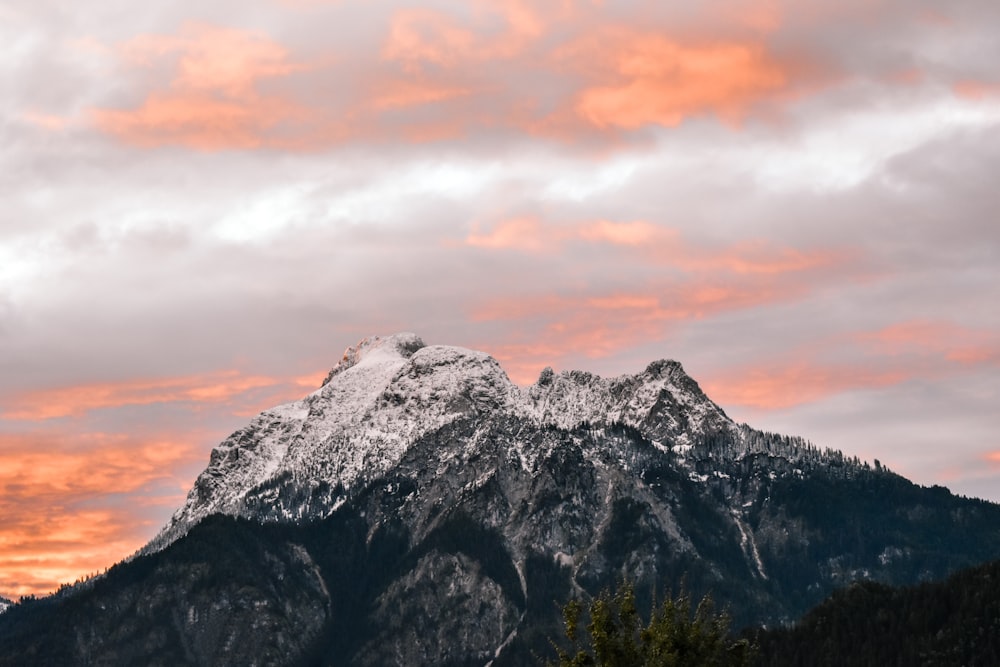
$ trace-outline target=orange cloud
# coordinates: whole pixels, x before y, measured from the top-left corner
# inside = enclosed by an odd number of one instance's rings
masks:
[[[512,342],[503,346],[485,346],[502,363],[516,382],[532,382],[542,367],[565,356],[569,350],[594,358],[607,357],[639,342],[662,339],[679,322],[699,319],[723,312],[781,301],[802,294],[806,288],[802,283],[787,281],[780,283],[742,281],[732,284],[721,282],[690,283],[630,292],[618,292],[595,295],[545,295],[533,298],[507,298],[490,301],[472,311],[471,318],[479,322],[516,322],[521,333],[512,337]]]
[[[1000,345],[989,345],[979,346],[969,345],[971,346],[958,347],[949,351],[946,355],[946,359],[965,365],[980,365],[985,364],[996,365],[1000,365]]]
[[[115,383],[98,383],[33,391],[8,397],[0,415],[3,419],[36,420],[81,415],[91,410],[132,405],[145,405],[174,402],[223,403],[252,389],[282,385],[282,380],[264,376],[243,376],[237,371],[223,371],[209,374],[150,380],[132,380]]]
[[[645,221],[615,222],[604,220],[581,224],[576,231],[580,239],[595,243],[604,243],[623,246],[638,246],[652,242],[665,243],[675,243],[680,233],[673,229],[661,227]]]
[[[610,294],[571,296],[548,295],[532,298],[521,297],[496,299],[477,308],[472,314],[473,321],[527,320],[538,318],[552,320],[569,318],[579,321],[584,328],[599,327],[601,319],[610,311],[615,311],[617,317],[627,312],[632,314],[631,321],[666,322],[700,318],[727,310],[759,305],[801,294],[805,288],[791,283],[728,284],[723,282],[682,284],[639,292],[619,292]]]
[[[33,497],[57,496],[84,499],[96,494],[133,492],[153,480],[170,474],[170,466],[182,462],[190,462],[195,453],[192,443],[159,436],[141,442],[116,434],[90,433],[71,437],[37,434],[6,436],[0,437],[0,485],[6,497],[13,488],[31,488]]]
[[[770,410],[782,409],[813,402],[835,394],[856,389],[878,388],[900,383],[912,377],[906,372],[892,369],[879,370],[868,366],[858,366],[842,364],[817,364],[800,361],[782,365],[764,365],[732,371],[723,376],[711,378],[702,383],[707,394],[722,405],[738,405]]]
[[[480,233],[478,229],[469,234],[465,240],[465,244],[472,247],[495,249],[511,249],[532,252],[541,252],[550,248],[552,243],[561,241],[561,234],[545,228],[537,218],[529,217],[505,219],[495,226],[488,232]]]
[[[153,521],[142,516],[142,508],[167,502],[174,506],[182,500],[181,490],[192,482],[184,471],[203,457],[189,440],[165,437],[136,440],[112,434],[34,434],[0,436],[0,515],[5,519],[0,524],[0,593],[10,596],[48,593],[62,583],[69,583],[84,575],[98,571],[129,555],[144,543],[156,528]],[[163,483],[171,490],[164,498]]]
[[[841,264],[853,257],[854,252],[841,249],[828,249],[804,251],[789,247],[777,247],[764,241],[746,241],[722,248],[700,247],[684,242],[677,229],[640,220],[623,222],[602,220],[560,225],[548,225],[533,216],[503,220],[484,233],[477,226],[463,241],[470,247],[538,253],[555,251],[567,243],[578,242],[616,246],[634,250],[648,261],[661,266],[669,266],[689,272],[711,272],[726,271],[730,273],[772,275],[807,271]]]
[[[876,331],[858,334],[856,338],[858,342],[881,354],[893,356],[905,354],[921,354],[963,364],[1000,363],[1000,342],[994,332],[967,328],[945,321],[914,320],[895,324]]]
[[[139,107],[131,109],[99,109],[92,112],[99,128],[130,143],[143,146],[178,144],[204,150],[228,148],[254,148],[278,142],[283,123],[301,122],[309,116],[307,109],[290,100],[274,95],[264,95],[258,89],[260,81],[284,77],[304,69],[303,65],[291,61],[288,52],[280,45],[260,33],[192,23],[185,25],[179,36],[143,35],[130,41],[120,49],[127,62],[140,67],[167,66],[172,68],[172,77],[166,89],[153,90]]]
[[[1000,95],[1000,84],[976,80],[964,80],[956,82],[952,86],[952,90],[956,96],[969,100],[974,100],[976,101]]]
[[[817,401],[835,394],[853,390],[879,388],[921,378],[937,378],[987,364],[1000,366],[1000,345],[988,343],[991,333],[961,327],[950,322],[910,321],[895,324],[875,331],[858,333],[835,339],[838,352],[852,354],[854,361],[831,362],[797,359],[733,370],[705,382],[706,391],[721,403],[765,409],[782,409]]]
[[[281,123],[303,114],[301,110],[280,99],[218,99],[208,95],[181,93],[162,94],[153,92],[140,107],[132,110],[98,110],[95,116],[101,128],[127,142],[138,146],[151,147],[168,144],[184,145],[201,150],[244,149],[260,148],[269,144],[268,133]]]
[[[144,542],[135,525],[130,525],[129,517],[122,511],[93,510],[69,513],[55,516],[27,517],[33,523],[27,527],[31,533],[21,533],[5,527],[0,530],[0,589],[6,597],[13,598],[23,595],[44,595],[52,592],[62,584],[69,584],[80,578],[99,572],[136,551]],[[48,536],[32,540],[31,534],[36,532]],[[27,511],[18,508],[20,518],[25,517]]]
[[[853,258],[855,254],[853,250],[839,249],[828,249],[804,251],[789,247],[776,247],[764,241],[757,240],[741,242],[719,251],[685,248],[673,256],[671,261],[691,270],[713,271],[724,270],[740,274],[757,274],[772,275],[807,271],[841,264]]]
[[[172,85],[176,88],[220,92],[232,97],[254,95],[257,84],[263,79],[284,76],[303,69],[302,65],[290,61],[287,50],[261,33],[194,23],[185,24],[180,36],[144,35],[136,38],[124,45],[123,50],[127,58],[138,64],[149,65],[166,56],[177,56],[176,69]]]
[[[473,15],[477,18],[480,30],[464,25],[444,12],[425,8],[408,8],[397,11],[393,16],[387,40],[382,49],[382,55],[386,60],[403,62],[410,70],[425,65],[432,65],[449,68],[469,63],[511,58],[522,52],[526,46],[544,33],[544,24],[538,13],[528,3],[517,0],[496,1],[472,3]],[[505,28],[489,35],[494,18],[501,18]]]
[[[68,117],[33,111],[21,113],[21,118],[25,121],[42,129],[54,132],[64,131],[69,125],[71,121]]]
[[[0,435],[0,565],[0,595],[45,594],[88,573],[97,572],[135,551],[151,537],[171,509],[180,505],[207,453],[195,443],[215,441],[219,434],[199,431],[146,437],[87,432],[85,423],[75,422],[73,433],[43,429],[19,435]],[[294,399],[318,388],[327,373],[317,373],[282,379],[226,371],[196,376],[83,385],[31,392],[3,400],[3,419],[42,420],[58,416],[77,416],[94,409],[181,401],[196,410],[205,403],[224,404],[232,414],[253,414],[266,407]]]
[[[525,0],[477,0],[452,10],[418,7],[400,8],[387,17],[388,28],[377,44],[338,45],[339,71],[331,72],[326,54],[305,62],[264,33],[189,22],[175,35],[142,35],[115,50],[132,73],[139,72],[139,101],[128,107],[95,109],[91,115],[98,129],[138,147],[178,145],[200,150],[272,148],[305,151],[353,142],[446,141],[476,133],[510,132],[559,141],[614,141],[650,126],[672,127],[693,116],[710,114],[730,122],[743,118],[759,103],[791,99],[822,79],[804,54],[780,56],[768,44],[784,21],[777,3],[733,3],[724,8],[699,8],[687,17],[699,26],[697,41],[679,37],[690,32],[653,12],[641,25],[593,2],[532,3]],[[320,5],[323,0],[293,0],[302,6]]]
[[[755,103],[789,91],[797,72],[771,55],[763,42],[749,41],[710,41],[694,44],[681,43],[665,35],[625,28],[603,30],[598,36],[586,38],[563,49],[558,57],[570,67],[581,70],[587,80],[585,86],[578,94],[575,106],[576,113],[588,123],[599,128],[618,128],[633,130],[647,125],[676,126],[691,116],[711,113],[726,119],[738,119]]]
[[[402,80],[398,79],[388,80],[377,86],[372,94],[371,107],[377,111],[384,111],[396,109],[430,104],[468,96],[474,93],[471,88],[460,86],[442,84],[415,78],[410,80]]]
[[[323,371],[300,376],[294,378],[293,382],[298,387],[306,388],[310,392],[320,388],[328,373],[327,371]]]
[[[952,338],[957,335],[961,336],[966,331],[949,323],[921,320],[915,320],[891,325],[876,331],[862,333],[858,335],[858,340],[863,343],[874,345],[883,352],[894,353],[915,349],[921,349],[939,350]]]

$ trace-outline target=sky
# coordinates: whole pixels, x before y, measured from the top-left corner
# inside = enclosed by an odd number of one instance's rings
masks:
[[[708,0],[697,2],[472,0],[413,3],[370,0],[59,1],[0,0],[0,433],[0,595],[40,594],[111,565],[144,544],[180,504],[213,447],[261,410],[312,392],[347,347],[365,336],[413,330],[426,341],[488,351],[524,386],[545,366],[614,375],[640,372],[652,359],[675,358],[734,419],[883,464],[918,483],[1000,502],[1000,112],[1000,5],[993,0]]]

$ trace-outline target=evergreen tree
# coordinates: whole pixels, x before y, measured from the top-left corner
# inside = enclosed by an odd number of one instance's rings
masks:
[[[614,595],[605,589],[589,606],[589,622],[581,634],[580,627],[583,605],[577,600],[570,600],[563,609],[566,636],[572,646],[572,653],[558,647],[558,667],[722,667],[750,665],[754,649],[747,640],[732,641],[729,636],[729,617],[724,613],[716,613],[710,596],[705,596],[692,613],[690,596],[683,591],[677,598],[669,598],[659,607],[653,610],[649,623],[644,626],[637,609],[633,584],[626,584]]]

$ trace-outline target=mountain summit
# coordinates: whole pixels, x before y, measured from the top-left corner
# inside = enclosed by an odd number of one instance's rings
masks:
[[[0,664],[186,664],[535,665],[561,634],[560,605],[572,597],[586,598],[626,578],[635,582],[641,607],[684,584],[694,597],[710,592],[732,615],[736,625],[789,623],[836,589],[860,578],[907,585],[1000,556],[1000,505],[956,497],[943,488],[921,488],[886,470],[788,436],[765,433],[732,421],[674,361],[655,361],[638,374],[605,379],[589,373],[543,371],[535,384],[522,389],[511,382],[495,359],[482,352],[424,343],[412,333],[370,338],[348,349],[317,390],[295,402],[264,411],[216,447],[183,506],[139,556],[61,597],[14,607],[0,616]]]
[[[207,469],[199,476],[184,505],[150,545],[161,549],[209,514],[222,513],[264,520],[292,521],[327,516],[356,489],[381,476],[398,464],[408,449],[426,435],[463,420],[516,419],[533,428],[577,429],[582,425],[616,424],[645,429],[654,446],[665,452],[681,451],[711,434],[727,433],[739,440],[741,432],[717,405],[710,401],[676,361],[657,361],[639,375],[605,379],[579,371],[557,374],[547,367],[535,384],[523,390],[511,382],[496,360],[484,353],[453,346],[427,345],[413,333],[367,338],[347,350],[318,390],[298,401],[266,410],[214,449]],[[523,467],[530,469],[539,453],[516,438],[508,444]]]

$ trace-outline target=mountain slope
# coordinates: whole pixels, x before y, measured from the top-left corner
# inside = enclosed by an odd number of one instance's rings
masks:
[[[896,588],[872,582],[856,583],[838,592],[809,612],[793,627],[759,633],[759,664],[773,666],[823,666],[878,665],[989,666],[1000,664],[1000,560],[957,572],[945,581]]]
[[[157,664],[270,664],[274,655],[288,656],[287,664],[536,664],[532,654],[550,651],[548,638],[561,636],[559,606],[570,596],[589,596],[625,576],[636,581],[641,605],[684,580],[694,596],[711,591],[718,602],[730,607],[736,626],[790,622],[839,587],[861,577],[909,584],[1000,556],[1000,506],[914,485],[902,478],[790,437],[766,434],[732,422],[673,361],[654,362],[637,375],[606,379],[579,372],[543,372],[535,386],[518,389],[488,355],[458,348],[424,345],[413,335],[366,340],[348,351],[320,390],[297,402],[265,412],[216,448],[183,507],[140,557],[117,567],[88,589],[13,609],[0,617],[0,663],[22,664],[48,655]]]

